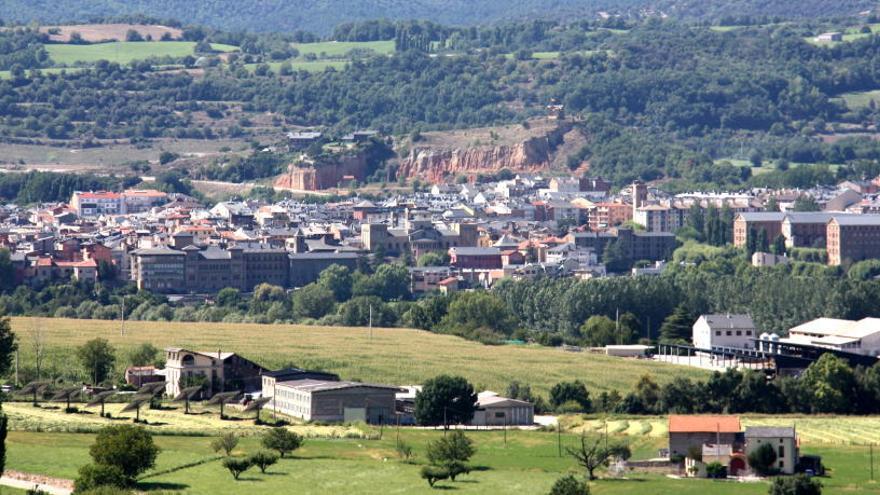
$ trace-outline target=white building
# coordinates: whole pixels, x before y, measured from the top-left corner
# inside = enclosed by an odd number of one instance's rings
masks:
[[[780,339],[779,342],[813,346],[873,356],[880,356],[880,318],[866,318],[857,321],[828,318],[819,318],[790,329],[788,337]]]
[[[754,340],[758,337],[754,323],[751,317],[746,315],[719,314],[721,315],[701,315],[693,327],[693,344],[695,348],[707,350],[721,348],[750,349],[756,348]]]
[[[530,402],[502,397],[492,391],[486,391],[478,394],[477,407],[470,423],[475,426],[497,426],[532,425],[534,421],[534,406]]]

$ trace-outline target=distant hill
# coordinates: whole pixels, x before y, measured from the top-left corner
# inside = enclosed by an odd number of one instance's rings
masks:
[[[233,0],[4,0],[1,15],[5,21],[53,23],[87,21],[91,19],[137,14],[161,18],[174,18],[186,23],[201,24],[229,30],[270,31],[304,30],[327,35],[336,26],[345,22],[380,18],[399,19],[425,19],[448,25],[482,25],[505,21],[533,18],[572,18],[593,17],[602,12],[633,14],[660,13],[682,18],[715,19],[725,16],[781,16],[795,18],[840,15],[853,15],[878,6],[875,0],[543,0]]]

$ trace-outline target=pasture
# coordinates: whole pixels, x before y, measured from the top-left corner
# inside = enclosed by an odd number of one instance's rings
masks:
[[[324,58],[346,58],[349,53],[353,50],[367,50],[372,51],[378,54],[388,55],[395,52],[395,43],[392,39],[387,41],[353,42],[330,41],[311,43],[293,43],[292,46],[299,51],[300,56],[312,54]]]
[[[412,447],[416,456],[413,463],[402,462],[396,455],[397,431],[387,428],[381,439],[363,440],[308,439],[293,456],[281,460],[262,474],[256,469],[249,470],[236,482],[220,464],[220,457],[210,449],[210,437],[157,436],[156,441],[161,450],[155,468],[141,477],[138,488],[142,490],[180,490],[190,494],[279,493],[315,494],[334,493],[379,494],[436,494],[417,473],[425,460],[425,444],[443,434],[438,431],[401,429],[399,439]],[[438,482],[438,488],[465,494],[546,494],[555,480],[565,474],[582,474],[563,450],[577,442],[577,435],[511,430],[468,432],[468,436],[474,440],[477,452],[470,462],[476,469],[455,481]],[[7,465],[10,469],[72,479],[80,466],[88,462],[88,448],[94,440],[93,434],[20,432],[12,431],[7,440]],[[591,483],[591,493],[602,495],[622,495],[646,493],[696,495],[708,493],[724,495],[765,495],[768,489],[768,482],[743,483],[668,478],[660,474],[626,472],[623,478],[601,479]],[[807,453],[823,455],[830,476],[822,479],[826,494],[880,494],[880,485],[869,480],[867,449],[856,447],[811,446],[803,449]],[[665,443],[663,439],[631,438],[631,445],[636,459],[651,456]],[[258,437],[248,436],[242,438],[233,455],[245,455],[260,449]]]
[[[35,331],[41,331],[47,347],[46,365],[57,368],[72,362],[76,346],[96,337],[106,338],[118,351],[120,367],[125,367],[127,351],[140,343],[151,343],[160,349],[175,346],[198,350],[236,352],[269,368],[278,368],[289,364],[335,372],[345,379],[400,385],[420,383],[424,380],[443,373],[460,374],[472,382],[476,388],[503,392],[512,379],[531,385],[536,392],[546,394],[553,385],[561,381],[581,379],[593,393],[611,389],[627,392],[643,374],[650,374],[662,384],[678,376],[699,379],[708,376],[706,371],[643,360],[616,358],[582,352],[576,353],[538,346],[487,346],[457,337],[409,329],[354,328],[288,325],[129,321],[125,323],[125,334],[120,336],[120,322],[95,320],[12,318],[12,328],[21,341],[20,366],[31,366],[33,355],[31,343]]]
[[[880,102],[880,90],[871,90],[871,91],[843,93],[838,95],[850,110],[857,110],[868,107],[873,99],[875,103]]]
[[[194,55],[195,42],[181,41],[127,42],[123,41],[86,45],[56,44],[45,45],[52,61],[58,65],[90,64],[103,60],[123,64],[127,64],[133,61],[146,59],[152,57],[165,57],[180,58],[190,55]],[[221,52],[228,52],[238,50],[236,46],[220,44],[213,44],[212,49]]]

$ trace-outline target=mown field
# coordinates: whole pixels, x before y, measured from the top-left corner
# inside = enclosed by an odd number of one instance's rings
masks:
[[[283,493],[310,494],[343,493],[370,494],[437,494],[418,476],[426,442],[443,434],[437,431],[401,429],[400,439],[414,448],[416,455],[414,464],[401,462],[394,453],[397,436],[395,429],[385,429],[382,439],[368,440],[309,439],[293,457],[282,460],[263,474],[256,470],[247,471],[237,482],[221,467],[218,456],[210,450],[210,437],[155,437],[161,451],[155,469],[140,479],[139,488],[143,490],[181,490],[188,494]],[[450,490],[464,494],[545,494],[557,478],[567,473],[580,474],[571,458],[560,453],[557,435],[551,432],[508,431],[506,436],[500,431],[467,433],[475,442],[477,452],[471,463],[476,469],[456,482],[439,482],[439,491]],[[79,467],[88,462],[88,449],[95,437],[90,434],[11,432],[7,440],[7,466],[11,469],[73,479]],[[646,494],[723,495],[762,495],[767,493],[768,482],[742,483],[671,479],[659,474],[627,472],[624,478],[599,480],[591,484],[591,493],[602,495]],[[867,450],[859,447],[810,446],[805,452],[822,455],[829,470],[829,476],[822,479],[827,494],[879,494],[880,485],[870,481]],[[664,443],[662,439],[631,438],[635,457],[644,458],[653,455]],[[234,453],[240,456],[260,449],[258,437],[244,437]],[[577,435],[563,434],[561,440],[562,449],[577,442]]]
[[[21,338],[20,364],[27,367],[33,362],[32,337],[35,328],[41,328],[47,343],[47,365],[66,366],[74,362],[75,347],[95,337],[106,338],[124,356],[127,350],[141,343],[149,342],[160,348],[175,346],[213,352],[219,349],[240,354],[270,368],[277,368],[289,364],[335,372],[348,379],[400,385],[418,383],[442,373],[461,374],[479,388],[503,392],[511,379],[527,383],[543,395],[559,381],[581,379],[593,393],[611,389],[627,392],[641,375],[650,374],[661,384],[677,376],[700,378],[708,375],[704,371],[649,361],[623,359],[585,353],[568,353],[555,349],[536,346],[486,346],[456,337],[406,329],[374,329],[372,334],[365,328],[321,327],[317,326],[129,321],[125,323],[125,335],[120,335],[120,322],[92,320],[12,318],[13,329]]]
[[[752,426],[794,426],[803,445],[844,445],[851,446],[880,445],[880,418],[876,417],[842,416],[742,415],[740,419],[744,428]],[[585,418],[578,416],[566,416],[561,419],[561,424],[571,432],[602,433],[606,428],[610,434],[634,437],[666,438],[668,434],[668,421],[666,417],[630,417],[626,418],[614,417],[608,419],[598,418]]]
[[[90,64],[102,60],[124,64],[153,57],[163,57],[167,56],[177,58],[194,55],[195,42],[179,41],[155,41],[153,42],[112,42],[87,45],[55,44],[46,45],[46,49],[55,64],[72,65],[78,63]],[[238,50],[236,46],[220,44],[211,44],[214,51],[227,52]]]
[[[868,107],[871,101],[880,102],[880,90],[874,90],[870,91],[846,93],[838,95],[845,103],[850,110],[858,110],[862,108]]]

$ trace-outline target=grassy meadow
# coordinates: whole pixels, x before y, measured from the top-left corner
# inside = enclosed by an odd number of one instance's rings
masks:
[[[102,60],[124,64],[152,57],[163,57],[167,56],[178,58],[194,54],[195,42],[179,41],[156,41],[152,42],[112,42],[87,45],[55,44],[46,45],[46,49],[55,64],[64,65],[72,65],[78,63],[90,64]],[[212,48],[217,51],[226,52],[238,50],[236,46],[220,44],[213,44]]]
[[[873,90],[869,91],[845,93],[839,95],[850,110],[858,110],[869,106],[871,99],[876,102],[880,102],[880,90]]]
[[[341,493],[374,494],[430,494],[439,488],[465,494],[545,494],[557,478],[565,474],[582,474],[563,450],[577,442],[577,435],[564,434],[559,437],[553,432],[517,431],[500,431],[469,432],[468,436],[474,440],[477,452],[470,462],[475,469],[455,482],[440,482],[433,491],[417,474],[425,458],[424,447],[427,442],[443,434],[438,431],[401,429],[400,439],[412,447],[416,455],[414,463],[401,462],[394,453],[398,433],[393,428],[385,430],[381,439],[367,440],[310,439],[290,458],[282,459],[263,475],[256,468],[246,472],[237,483],[221,466],[219,458],[210,448],[211,437],[154,437],[161,450],[155,469],[140,478],[139,490],[180,490],[193,495],[248,493],[256,494],[285,493],[310,494]],[[79,467],[88,462],[88,449],[95,437],[90,434],[13,432],[7,438],[7,466],[11,469],[73,479]],[[622,478],[601,480],[591,483],[591,493],[602,495],[644,494],[648,493],[694,495],[762,495],[767,493],[768,482],[742,483],[702,480],[672,479],[660,474],[626,472]],[[828,494],[880,494],[880,485],[870,481],[867,450],[862,447],[834,447],[818,445],[802,448],[804,452],[822,455],[829,470],[829,476],[821,480]],[[652,457],[665,443],[664,439],[643,437],[630,439],[635,458]],[[243,437],[233,455],[245,455],[260,449],[259,438]]]
[[[479,388],[503,392],[510,380],[519,380],[544,395],[559,381],[581,379],[593,393],[611,389],[627,392],[643,374],[650,374],[662,384],[680,375],[696,379],[708,376],[706,371],[650,361],[616,358],[587,353],[574,353],[538,346],[487,346],[457,337],[407,329],[373,329],[372,338],[368,329],[293,325],[129,321],[125,323],[125,334],[120,336],[120,321],[110,321],[46,318],[12,318],[12,326],[21,341],[20,362],[24,368],[33,362],[33,334],[42,333],[47,346],[46,365],[60,367],[73,362],[76,347],[96,337],[106,338],[118,350],[120,367],[125,367],[127,351],[140,343],[151,343],[160,348],[175,346],[211,352],[219,350],[235,352],[270,368],[277,368],[288,364],[336,372],[346,379],[401,385],[418,383],[442,373],[461,374]]]

